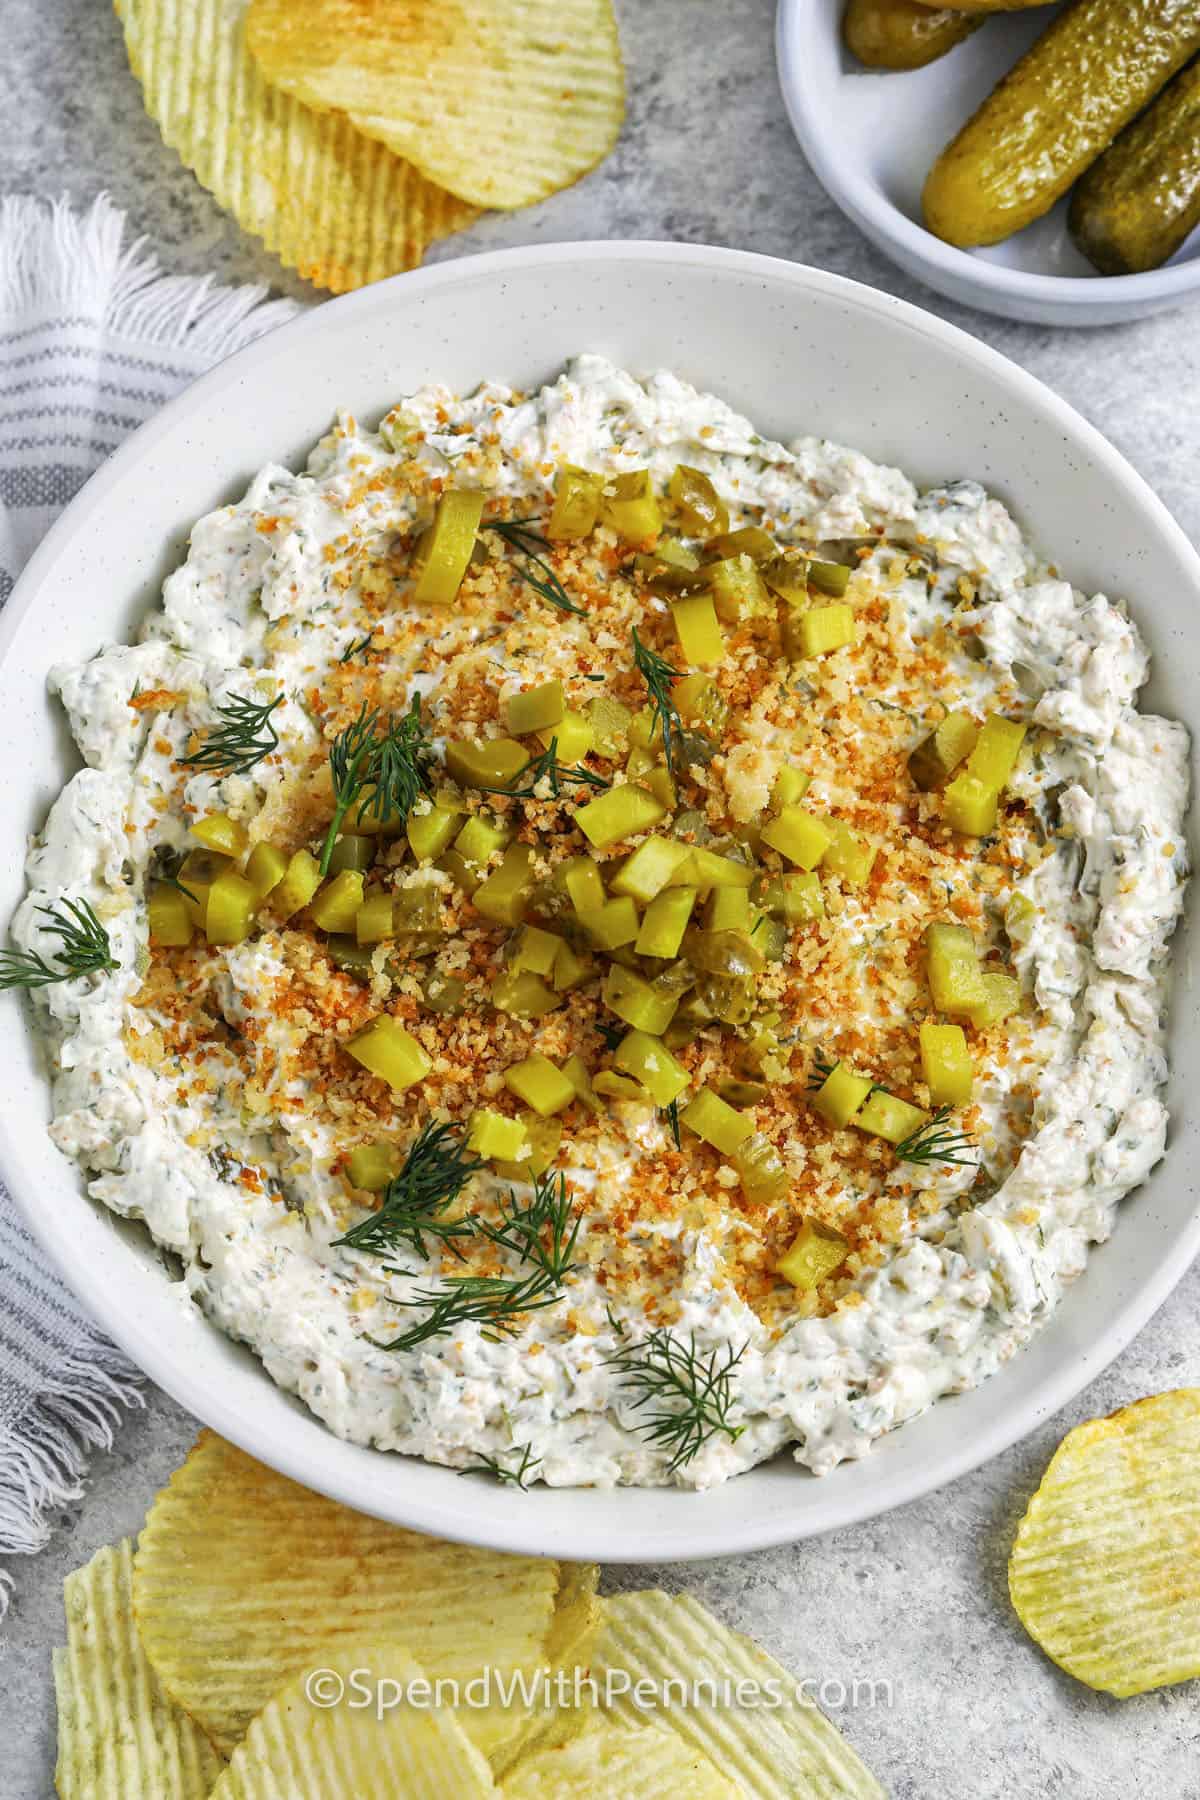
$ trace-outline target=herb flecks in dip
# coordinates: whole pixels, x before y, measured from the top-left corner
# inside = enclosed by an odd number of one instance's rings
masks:
[[[1001,505],[969,481],[920,496],[902,474],[820,440],[769,444],[720,402],[663,373],[643,382],[584,356],[539,395],[423,389],[370,430],[344,417],[298,475],[269,466],[240,503],[203,518],[141,641],[53,674],[88,766],[68,784],[30,858],[13,984],[35,987],[56,1055],[54,1139],[88,1169],[90,1192],[180,1255],[194,1300],[341,1435],[461,1467],[488,1464],[554,1483],[714,1483],[787,1447],[819,1474],[933,1402],[986,1377],[1034,1332],[1163,1149],[1165,949],[1184,891],[1185,731],[1134,709],[1147,658],[1121,606],[1081,595],[1039,561]],[[90,905],[106,948],[75,968],[44,909]]]

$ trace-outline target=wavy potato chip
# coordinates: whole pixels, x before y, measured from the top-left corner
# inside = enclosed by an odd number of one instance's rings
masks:
[[[579,1735],[548,1748],[540,1748],[522,1759],[502,1784],[504,1800],[579,1800],[596,1795],[624,1800],[728,1800],[740,1800],[743,1790],[720,1773],[708,1758],[670,1733],[651,1726],[635,1729],[616,1726],[606,1720],[593,1720]]]
[[[317,285],[339,293],[417,266],[430,242],[470,224],[478,210],[441,190],[371,137],[362,136],[344,116],[315,112],[270,86],[244,46],[245,0],[115,0],[131,65],[143,89],[146,106],[165,139],[213,196],[286,264]]]
[[[53,1670],[58,1714],[58,1750],[55,1777],[59,1800],[129,1800],[130,1796],[171,1795],[173,1800],[203,1800],[222,1770],[224,1764],[198,1726],[165,1693],[146,1658],[135,1627],[132,1603],[133,1540],[100,1549],[90,1562],[68,1575],[63,1585],[68,1645],[53,1652]]]
[[[296,1676],[273,1697],[252,1723],[212,1792],[212,1800],[370,1800],[478,1800],[496,1792],[486,1760],[469,1741],[451,1708],[391,1703],[396,1690],[386,1689],[384,1706],[359,1705],[352,1678],[368,1669],[374,1682],[394,1683],[406,1691],[411,1682],[428,1679],[426,1672],[403,1647],[383,1640],[339,1649],[318,1671],[325,1681],[341,1682],[346,1691],[342,1703],[320,1705],[310,1698],[304,1673]]]
[[[545,1648],[552,1696],[557,1697],[559,1675],[572,1682],[576,1669],[587,1669],[592,1643],[602,1616],[602,1604],[597,1595],[599,1568],[593,1564],[560,1564],[554,1613],[547,1633]],[[584,1725],[589,1710],[585,1708],[562,1710],[553,1705],[527,1708],[511,1738],[491,1750],[490,1759],[493,1772],[500,1778],[536,1746],[558,1742]]]
[[[210,1432],[206,1432],[151,1506],[134,1559],[134,1609],[145,1650],[165,1689],[227,1754],[239,1742],[254,1715],[293,1673],[326,1664],[347,1643],[376,1638],[403,1642],[433,1676],[467,1682],[487,1666],[505,1677],[544,1668],[558,1585],[558,1565],[546,1560],[506,1555],[420,1536],[343,1507],[268,1469]],[[524,1707],[505,1705],[493,1694],[491,1705],[464,1707],[460,1721],[473,1742],[488,1755],[524,1728]]]
[[[618,137],[624,114],[624,75],[611,0],[337,0],[249,0],[247,43],[269,81],[315,109],[346,114],[361,131],[419,167],[431,180],[479,206],[510,208],[531,204],[573,183],[607,155]]]
[[[1056,1664],[1089,1686],[1123,1698],[1200,1674],[1200,1391],[1186,1388],[1145,1399],[1072,1429],[1056,1451],[1018,1529],[1008,1568],[1011,1599],[1023,1626]]]
[[[621,1671],[634,1684],[645,1680],[662,1699],[651,1715],[656,1728],[670,1730],[758,1800],[883,1800],[883,1789],[818,1707],[795,1699],[796,1679],[750,1639],[726,1627],[689,1595],[675,1597],[649,1589],[604,1600],[602,1622],[592,1647],[591,1668],[599,1683]],[[610,1715],[625,1725],[644,1725],[647,1715],[629,1694],[610,1695]],[[742,1693],[762,1695],[757,1706],[724,1700],[741,1682],[752,1684]],[[679,1683],[687,1686],[688,1702],[681,1701]],[[780,1704],[766,1704],[778,1692]]]

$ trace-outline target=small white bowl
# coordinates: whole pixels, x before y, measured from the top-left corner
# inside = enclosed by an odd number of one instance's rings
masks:
[[[1128,596],[1156,659],[1146,704],[1200,727],[1200,559],[1147,485],[1096,431],[1042,384],[968,335],[903,302],[832,275],[745,252],[642,242],[534,247],[458,260],[366,288],[271,334],[191,386],[109,460],[52,529],[21,578],[0,619],[0,713],[7,733],[0,829],[0,930],[21,897],[26,841],[77,762],[45,685],[48,664],[126,639],[152,606],[197,517],[235,498],[267,460],[299,464],[341,405],[369,420],[424,381],[440,380],[462,391],[490,375],[526,389],[552,377],[573,352],[593,348],[642,373],[663,366],[730,399],[773,438],[822,433],[906,469],[923,485],[970,475],[1007,500],[1034,538],[1081,587]],[[1127,1344],[1169,1292],[1199,1248],[1200,1022],[1193,1006],[1177,1006],[1172,1038],[1173,1145],[1164,1164],[1123,1204],[1114,1243],[1101,1249],[1032,1344],[979,1389],[947,1399],[820,1481],[782,1457],[705,1494],[659,1489],[535,1489],[527,1493],[337,1439],[188,1301],[143,1231],[88,1199],[78,1171],[48,1139],[49,1094],[44,1062],[23,1005],[0,998],[0,1173],[38,1236],[98,1321],[159,1384],[206,1423],[283,1473],[355,1507],[416,1529],[518,1552],[626,1562],[697,1558],[781,1543],[850,1523],[927,1492],[1005,1448],[1067,1402]],[[1175,967],[1188,968],[1187,930],[1173,944]]]
[[[1128,276],[1100,276],[1073,245],[1067,230],[1065,198],[1044,218],[997,246],[966,251],[944,243],[922,226],[920,195],[929,168],[959,128],[1047,25],[1050,8],[994,17],[946,56],[923,69],[909,72],[867,71],[842,45],[840,26],[845,0],[779,0],[776,25],[777,60],[784,101],[804,154],[830,196],[867,237],[909,273],[951,299],[1011,318],[1052,325],[1099,325],[1127,321],[1187,302],[1200,292],[1200,231],[1194,232],[1169,263],[1160,269]]]

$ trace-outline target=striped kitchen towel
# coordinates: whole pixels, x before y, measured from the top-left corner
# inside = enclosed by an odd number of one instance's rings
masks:
[[[126,245],[124,216],[102,196],[82,218],[61,203],[9,197],[0,202],[0,604],[47,527],[119,442],[195,376],[300,310],[292,301],[265,302],[265,289],[223,289],[209,281],[165,276],[137,241]],[[34,1553],[48,1540],[52,1510],[79,1496],[90,1453],[110,1445],[124,1407],[140,1403],[138,1373],[99,1332],[30,1239],[8,1195],[0,1188],[0,1552]],[[0,1617],[7,1604],[12,1579],[0,1571]]]

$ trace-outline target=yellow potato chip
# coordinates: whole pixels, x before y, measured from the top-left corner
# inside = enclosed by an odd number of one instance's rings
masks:
[[[613,1597],[603,1602],[603,1620],[592,1647],[591,1670],[601,1688],[600,1699],[615,1720],[630,1726],[646,1724],[647,1710],[628,1692],[615,1691],[621,1682],[650,1684],[641,1697],[650,1701],[652,1724],[673,1732],[757,1800],[791,1800],[801,1794],[814,1800],[883,1800],[883,1789],[817,1706],[796,1696],[796,1678],[748,1638],[725,1627],[691,1596],[672,1597],[654,1590]]]
[[[1200,1389],[1183,1389],[1151,1397],[1070,1430],[1055,1453],[1019,1527],[1009,1563],[1009,1593],[1022,1624],[1055,1663],[1087,1685],[1123,1698],[1200,1674]]]
[[[100,1549],[88,1564],[68,1575],[63,1585],[68,1644],[52,1654],[58,1716],[57,1791],[62,1800],[129,1800],[130,1796],[172,1795],[172,1800],[203,1800],[224,1765],[198,1726],[166,1695],[148,1662],[135,1630],[132,1605],[133,1541]]]
[[[325,1684],[318,1701],[314,1679],[300,1674],[287,1683],[254,1720],[212,1793],[212,1800],[372,1800],[473,1800],[496,1793],[487,1762],[469,1741],[450,1708],[404,1702],[397,1695],[429,1677],[404,1648],[383,1640],[342,1648],[317,1672]],[[330,1703],[341,1684],[341,1702]],[[370,1684],[363,1686],[363,1671],[370,1671]]]
[[[317,285],[340,293],[419,265],[429,243],[470,223],[477,211],[437,187],[379,143],[359,133],[345,116],[317,113],[270,86],[244,46],[245,0],[115,0],[131,65],[143,89],[146,106],[166,140],[214,197],[286,264]]]
[[[579,1735],[553,1747],[540,1748],[522,1759],[502,1784],[503,1800],[580,1800],[586,1796],[617,1796],[622,1800],[740,1800],[744,1790],[718,1772],[710,1759],[672,1734],[651,1726],[635,1729],[616,1726],[604,1720],[593,1720]]]
[[[360,0],[250,0],[246,42],[270,82],[316,109],[347,114],[358,129],[416,165],[428,178],[476,205],[507,208],[531,204],[574,182],[608,154],[618,137],[624,113],[624,76],[611,0],[409,0],[365,4]]]
[[[496,1671],[488,1703],[461,1712],[463,1728],[486,1755],[523,1727],[523,1705],[505,1705],[495,1681],[543,1669],[558,1583],[557,1564],[429,1539],[345,1508],[284,1478],[207,1431],[151,1506],[134,1561],[134,1606],[145,1649],[165,1688],[227,1754],[244,1734],[252,1717],[293,1673],[321,1665],[345,1643],[381,1637],[405,1643],[431,1675],[467,1683],[485,1668]]]
[[[560,1564],[555,1610],[546,1636],[547,1684],[543,1692],[547,1703],[528,1707],[522,1717],[516,1717],[513,1735],[490,1749],[491,1767],[499,1778],[534,1746],[559,1741],[570,1731],[583,1728],[587,1709],[574,1706],[574,1671],[587,1669],[591,1645],[601,1618],[601,1603],[597,1596],[599,1570],[594,1564]],[[568,1684],[564,1699],[559,1698],[560,1676]]]

